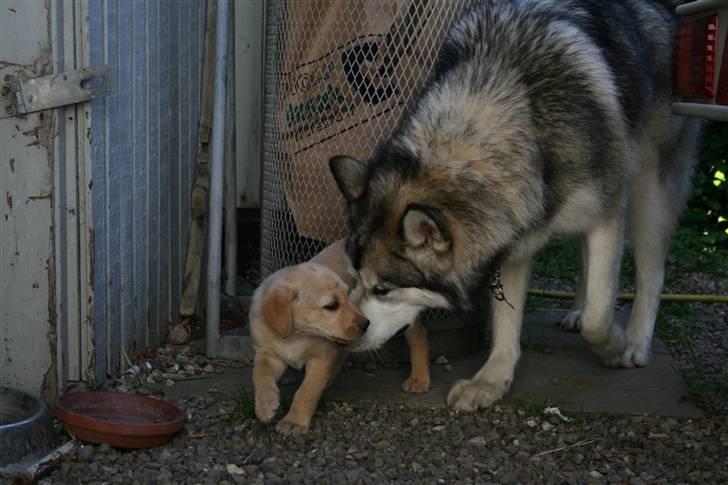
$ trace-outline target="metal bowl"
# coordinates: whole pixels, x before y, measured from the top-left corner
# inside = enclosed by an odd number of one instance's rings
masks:
[[[52,420],[47,408],[43,402],[36,398],[17,390],[4,387],[0,387],[0,468],[42,458],[55,447],[57,437],[52,426]]]

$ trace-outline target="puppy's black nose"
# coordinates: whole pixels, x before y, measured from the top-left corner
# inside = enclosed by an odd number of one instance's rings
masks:
[[[359,328],[363,331],[366,331],[370,324],[370,321],[367,319],[363,319],[365,320],[361,320],[358,324]]]

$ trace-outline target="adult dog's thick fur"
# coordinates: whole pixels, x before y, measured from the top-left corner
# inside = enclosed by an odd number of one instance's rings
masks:
[[[472,410],[492,404],[509,389],[519,354],[519,336],[532,256],[556,233],[577,234],[583,266],[574,311],[565,318],[562,326],[578,330],[607,365],[627,367],[647,365],[669,241],[688,191],[699,124],[670,115],[673,30],[677,24],[669,2],[652,0],[532,0],[483,2],[455,24],[446,38],[431,80],[389,140],[382,144],[368,163],[341,156],[330,160],[331,169],[348,202],[351,234],[346,247],[369,294],[383,301],[405,301],[413,296],[468,313],[486,294],[494,266],[501,265],[503,289],[508,302],[493,301],[493,346],[486,364],[472,379],[456,382],[447,401],[455,410]],[[613,311],[625,227],[629,229],[637,267],[636,298],[627,330],[613,324]]]

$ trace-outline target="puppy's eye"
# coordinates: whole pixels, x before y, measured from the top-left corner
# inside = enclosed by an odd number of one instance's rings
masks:
[[[338,301],[335,301],[331,303],[323,307],[327,310],[330,311],[334,311],[338,309],[339,309],[340,305]]]
[[[390,290],[387,288],[380,285],[375,285],[372,289],[372,293],[375,295],[379,296],[383,296],[387,294]]]

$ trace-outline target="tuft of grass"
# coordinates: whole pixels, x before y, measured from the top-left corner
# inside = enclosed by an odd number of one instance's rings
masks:
[[[573,237],[559,237],[554,239],[534,258],[533,265],[533,273],[543,276],[565,280],[574,281],[578,273],[576,241]]]
[[[545,408],[553,404],[546,400],[543,402],[538,402],[533,400],[527,399],[516,399],[513,401],[516,408],[525,411],[529,415],[542,417],[546,417]]]
[[[236,403],[235,407],[232,413],[230,413],[227,419],[229,423],[237,423],[254,419],[256,418],[255,411],[255,404],[253,398],[248,393],[244,386],[241,385],[238,395],[235,397]]]
[[[656,335],[668,344],[673,343],[682,343],[687,341],[692,332],[693,325],[692,320],[694,316],[689,305],[683,303],[663,302],[660,307],[655,329]]]
[[[723,403],[723,412],[728,411],[728,383],[723,376],[707,375],[698,368],[694,372],[684,375],[684,378],[687,388],[686,398],[692,401],[702,409],[711,409],[711,407],[719,406],[719,403]]]

